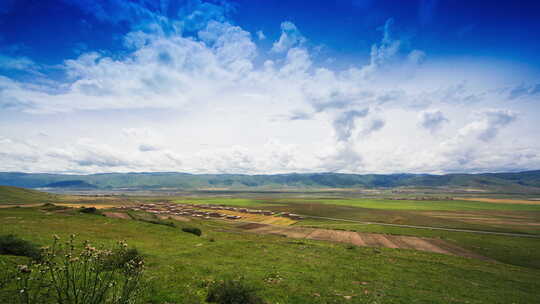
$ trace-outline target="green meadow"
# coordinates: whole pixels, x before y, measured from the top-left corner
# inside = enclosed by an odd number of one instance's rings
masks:
[[[208,282],[230,276],[236,277],[241,276],[259,286],[261,296],[270,303],[534,303],[538,298],[540,270],[528,267],[521,267],[499,262],[490,262],[411,250],[357,247],[336,243],[290,239],[277,236],[251,234],[239,232],[228,224],[211,221],[193,221],[188,224],[203,229],[203,237],[198,237],[176,228],[130,220],[116,219],[78,213],[68,214],[45,213],[37,208],[11,208],[0,211],[1,234],[14,233],[21,237],[43,245],[50,243],[54,233],[65,239],[74,232],[80,241],[88,239],[97,244],[111,244],[116,240],[125,240],[145,255],[148,267],[146,275],[148,289],[144,300],[150,303],[203,303]]]
[[[147,267],[144,276],[145,287],[141,303],[204,303],[211,283],[228,278],[242,278],[257,287],[257,293],[268,303],[427,303],[537,303],[540,293],[540,239],[536,238],[493,235],[363,224],[308,217],[294,224],[295,226],[433,238],[438,238],[483,256],[486,260],[475,259],[406,249],[360,247],[344,243],[288,238],[278,235],[249,233],[239,228],[239,223],[214,220],[167,221],[175,225],[163,225],[157,222],[105,217],[98,214],[84,214],[75,208],[69,209],[46,206],[23,206],[47,198],[66,203],[71,201],[77,204],[118,204],[158,201],[170,201],[182,204],[218,204],[266,209],[357,220],[374,220],[444,227],[461,227],[489,230],[511,231],[534,236],[537,231],[524,224],[539,222],[536,206],[496,204],[461,201],[398,201],[371,199],[275,198],[190,197],[186,198],[148,197],[85,197],[61,196],[11,189],[0,191],[4,197],[18,196],[21,207],[13,207],[14,200],[3,200],[5,208],[0,208],[0,235],[12,234],[39,245],[49,245],[55,233],[65,240],[74,233],[78,242],[87,240],[98,246],[110,246],[119,240],[124,240],[144,256]],[[492,224],[484,222],[468,223],[455,219],[433,217],[435,211],[453,215],[471,212],[474,216],[498,219],[521,219],[523,225]],[[29,262],[23,257],[0,255],[0,261],[14,265]],[[201,237],[181,230],[188,227],[202,229]],[[468,204],[472,209],[462,210]]]

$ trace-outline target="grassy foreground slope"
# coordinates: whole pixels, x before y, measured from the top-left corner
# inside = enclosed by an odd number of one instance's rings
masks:
[[[71,233],[78,233],[80,241],[88,239],[97,244],[110,244],[116,240],[123,239],[146,255],[148,268],[147,277],[151,282],[146,301],[150,303],[200,303],[204,299],[208,282],[227,276],[243,276],[261,286],[261,295],[270,303],[502,303],[535,303],[538,299],[540,270],[431,253],[406,250],[363,248],[334,243],[305,240],[296,240],[275,236],[240,233],[228,224],[212,221],[187,223],[203,229],[203,238],[183,232],[178,228],[129,220],[117,219],[79,213],[63,214],[45,212],[36,208],[10,208],[0,210],[0,234],[14,233],[23,238],[42,244],[48,244],[55,233],[65,239]]]
[[[60,195],[52,194],[44,192],[21,188],[8,186],[0,186],[0,205],[5,204],[26,204],[47,203],[51,203],[56,202],[60,200]]]

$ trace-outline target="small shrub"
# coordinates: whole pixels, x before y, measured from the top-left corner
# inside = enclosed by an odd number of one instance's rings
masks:
[[[20,256],[24,256],[29,257],[35,260],[39,260],[41,258],[41,254],[40,250],[37,245],[10,234],[11,235],[4,235],[0,236],[0,254],[6,254]]]
[[[107,250],[95,248],[89,242],[84,242],[80,248],[74,241],[73,235],[68,242],[62,243],[56,235],[52,247],[43,247],[42,261],[24,265],[18,265],[16,270],[17,276],[4,290],[6,298],[11,299],[12,303],[22,304],[37,303],[68,303],[91,304],[105,303],[110,304],[130,304],[140,302],[142,288],[143,261],[137,253],[136,257],[117,267],[110,267],[110,261],[122,257],[126,258],[133,255],[125,242],[119,242],[115,248]]]
[[[193,234],[199,236],[203,235],[201,229],[193,227],[185,227],[181,229],[183,230],[182,231]]]
[[[213,283],[209,287],[206,301],[211,303],[224,304],[264,304],[264,301],[257,295],[258,289],[245,281],[244,279],[240,278],[238,279],[228,279]]]
[[[109,269],[120,269],[124,267],[131,262],[137,262],[145,260],[136,248],[131,248],[129,249],[118,249],[114,250],[110,256],[104,261],[104,265]]]
[[[80,210],[80,212],[90,214],[101,215],[101,213],[97,208],[93,207],[82,207]]]

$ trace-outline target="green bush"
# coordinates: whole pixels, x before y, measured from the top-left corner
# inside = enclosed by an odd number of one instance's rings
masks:
[[[97,208],[93,207],[81,207],[80,212],[84,213],[91,214],[101,215],[101,213]]]
[[[206,301],[211,303],[224,304],[263,304],[265,303],[257,294],[258,289],[252,285],[247,283],[242,277],[238,279],[227,279],[214,283],[209,286]]]
[[[131,262],[137,262],[145,260],[136,248],[131,248],[129,249],[117,249],[114,251],[112,253],[104,263],[105,266],[110,269],[120,269],[124,267]]]
[[[2,291],[2,297],[18,304],[60,303],[71,304],[75,303],[84,304],[131,304],[141,301],[142,281],[144,262],[139,254],[133,255],[125,242],[119,242],[115,248],[109,249],[98,249],[85,241],[80,248],[74,241],[73,235],[68,242],[62,243],[57,236],[51,247],[44,247],[41,261],[26,265],[18,265],[16,271],[17,278],[7,285]],[[127,260],[127,262],[121,265],[111,264],[119,267],[111,267],[110,261]],[[128,256],[137,256],[129,261]]]
[[[175,228],[176,226],[177,225],[173,222],[169,221],[164,221],[158,218],[154,215],[153,216],[152,214],[153,218],[147,218],[135,213],[131,212],[127,212],[128,215],[134,220],[135,220],[148,223],[160,225],[163,225]]]
[[[24,256],[29,257],[35,260],[39,260],[41,258],[41,254],[40,250],[37,245],[25,240],[21,239],[14,235],[4,235],[0,236],[0,254],[6,254],[20,256]]]
[[[201,229],[193,227],[185,227],[181,229],[183,230],[182,231],[193,234],[199,236],[203,235]]]
[[[172,222],[165,221],[157,219],[146,219],[140,218],[139,221],[150,223],[152,224],[163,225],[171,227],[176,227],[176,224]]]

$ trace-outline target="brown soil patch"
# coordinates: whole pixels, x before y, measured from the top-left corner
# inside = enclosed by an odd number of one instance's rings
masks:
[[[239,228],[248,230],[251,229],[260,228],[265,226],[267,225],[255,223],[246,223],[248,224],[244,224],[237,226]]]
[[[521,204],[536,205],[540,204],[540,201],[533,200],[529,200],[509,199],[502,199],[482,198],[453,198],[457,200],[474,201],[480,202],[495,203],[516,204]]]
[[[250,223],[237,226],[237,227],[252,233],[281,235],[292,238],[328,241],[352,244],[358,246],[373,247],[392,248],[411,249],[472,258],[477,258],[486,260],[487,259],[455,245],[439,239],[434,239],[406,236],[389,235],[370,233],[361,233],[350,231],[296,227],[287,227]]]
[[[164,220],[169,219],[185,222],[188,222],[192,220],[188,218],[188,217],[172,215],[158,215],[157,217]]]
[[[117,212],[104,212],[103,215],[107,216],[105,217],[115,218],[126,219],[130,219],[129,215],[125,213]]]

